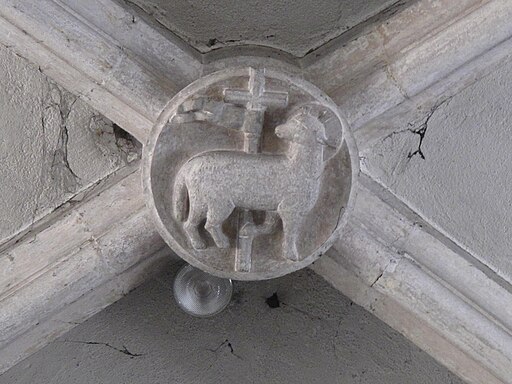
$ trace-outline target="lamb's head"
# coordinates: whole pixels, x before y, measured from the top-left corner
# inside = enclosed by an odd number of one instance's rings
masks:
[[[280,125],[275,128],[275,132],[276,136],[284,140],[285,140],[304,145],[311,146],[318,144],[326,145],[327,141],[325,134],[325,130],[324,126],[316,114],[311,112],[309,109],[301,108],[288,119],[285,123]]]

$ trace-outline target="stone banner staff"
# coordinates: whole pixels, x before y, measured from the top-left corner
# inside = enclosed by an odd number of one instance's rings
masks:
[[[288,93],[284,92],[273,92],[265,91],[265,75],[264,70],[257,70],[250,67],[248,90],[228,89],[224,90],[224,102],[245,106],[246,109],[244,118],[244,122],[241,129],[244,134],[244,151],[247,153],[258,153],[260,150],[260,144],[265,112],[268,107],[272,106],[285,108],[288,104]],[[250,211],[246,209],[242,209],[239,214],[238,223],[237,246],[235,260],[235,271],[242,272],[250,272],[252,261],[251,257],[252,251],[252,244],[255,236],[270,233],[277,222],[277,214],[274,212],[267,212],[265,222],[261,225],[255,225]]]

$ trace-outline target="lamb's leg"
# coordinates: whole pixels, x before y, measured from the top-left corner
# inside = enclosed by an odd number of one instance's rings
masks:
[[[184,225],[184,229],[188,236],[191,244],[194,249],[206,249],[206,242],[202,239],[198,229],[198,227],[202,221],[204,216],[200,209],[198,209],[198,205],[193,203],[192,199],[190,202],[190,210],[188,218]]]
[[[207,215],[207,220],[205,225],[205,229],[210,233],[216,245],[220,248],[230,248],[230,241],[228,237],[223,233],[222,229],[222,225],[224,222],[230,215],[234,208],[234,207],[229,204],[225,203],[219,203],[215,202],[215,203],[209,205]]]
[[[293,261],[299,261],[299,256],[297,248],[296,243],[298,236],[303,217],[300,214],[288,212],[279,212],[282,220],[283,226],[284,238],[282,247],[284,256],[286,258]]]

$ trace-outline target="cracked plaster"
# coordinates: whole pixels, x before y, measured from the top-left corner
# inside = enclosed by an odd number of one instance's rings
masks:
[[[137,157],[137,146],[109,121],[98,114],[75,96],[62,89],[50,80],[35,67],[6,48],[0,48],[0,67],[4,69],[0,74],[0,209],[0,244],[7,240],[59,206],[78,193]]]
[[[492,73],[454,96],[439,103],[431,109],[424,111],[423,118],[399,128],[361,155],[362,169],[380,182],[435,226],[507,280],[512,282],[512,256],[510,244],[512,223],[512,198],[510,192],[510,181],[512,177],[512,109],[509,104],[512,93],[512,62],[508,62]]]
[[[351,302],[310,270],[303,270],[281,278],[263,282],[236,283],[233,301],[225,311],[212,318],[203,319],[191,317],[180,311],[172,298],[171,287],[179,263],[165,270],[160,276],[141,287],[0,376],[0,384],[43,383],[235,383],[345,383],[378,384],[414,383],[421,384],[463,384],[460,380],[422,351],[368,312]]]

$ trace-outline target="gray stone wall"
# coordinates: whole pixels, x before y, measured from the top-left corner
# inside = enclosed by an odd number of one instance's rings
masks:
[[[172,280],[181,261],[172,265],[160,276],[144,285],[0,376],[0,384],[153,384],[182,383],[190,384],[247,383],[276,384],[298,383],[305,384],[406,384],[463,384],[460,380],[422,351],[364,309],[354,304],[310,270],[305,270],[274,280],[259,282],[236,283],[234,299],[225,311],[214,317],[205,319],[190,317],[178,309],[172,297]]]
[[[486,77],[483,78],[456,95],[428,111],[422,119],[397,128],[396,132],[386,137],[363,155],[362,167],[436,227],[453,239],[507,280],[512,282],[512,254],[510,243],[512,236],[512,197],[510,190],[512,175],[512,108],[510,102],[512,95],[512,60]]]
[[[37,220],[52,211],[78,193],[138,157],[136,144],[117,127],[89,107],[74,95],[62,89],[44,75],[34,66],[4,47],[0,47],[0,135],[0,245],[20,231],[28,228]]]
[[[367,0],[363,1],[351,0],[283,1],[251,1],[225,0],[213,2],[202,0],[171,1],[165,0],[124,0],[129,4],[142,10],[201,52],[208,52],[221,47],[253,44],[270,47],[287,52],[300,58],[309,52],[396,3],[392,0]]]

